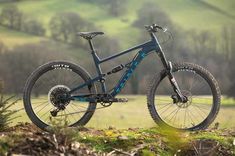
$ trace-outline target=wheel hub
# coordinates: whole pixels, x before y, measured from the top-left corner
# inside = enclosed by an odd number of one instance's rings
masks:
[[[49,93],[48,94],[48,99],[51,104],[58,108],[63,110],[70,102],[68,91],[69,93],[70,89],[66,86],[62,85],[57,85],[50,89]]]
[[[181,92],[185,99],[183,102],[179,101],[176,95],[172,95],[173,102],[180,108],[187,108],[191,105],[192,101],[192,93],[191,92],[186,90],[182,90]]]

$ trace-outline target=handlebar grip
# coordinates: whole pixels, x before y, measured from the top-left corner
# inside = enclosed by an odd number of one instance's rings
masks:
[[[163,30],[163,27],[160,26],[156,24],[153,24],[154,27],[159,29]]]
[[[150,25],[145,25],[145,28],[150,32],[156,32],[159,30],[157,29],[164,30],[163,27],[157,25],[157,24],[154,24]]]

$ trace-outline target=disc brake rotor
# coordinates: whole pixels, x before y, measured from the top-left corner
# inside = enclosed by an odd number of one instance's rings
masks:
[[[184,95],[187,99],[187,102],[177,102],[176,105],[180,108],[188,108],[192,103],[192,93],[191,92],[186,90],[182,90],[183,97]]]
[[[49,92],[48,95],[48,101],[54,106],[58,108],[63,107],[65,108],[70,102],[70,99],[66,97],[68,97],[68,93],[70,90],[67,86],[63,85],[57,85],[53,87],[52,87]]]

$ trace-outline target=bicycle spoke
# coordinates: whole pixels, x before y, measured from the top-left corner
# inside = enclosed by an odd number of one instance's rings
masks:
[[[162,113],[161,111],[161,114],[165,113],[171,106],[170,104],[168,108],[167,106]]]
[[[204,104],[196,103],[191,104],[195,106],[200,106],[201,109],[204,109],[208,110],[208,106],[207,105],[209,104]]]
[[[73,88],[78,84],[82,84],[82,83],[86,82],[85,76],[81,74],[75,72],[77,70],[68,70],[64,68],[59,68],[55,70],[51,69],[51,65],[49,65],[48,70],[36,79],[35,80],[34,85],[30,91],[32,97],[30,97],[32,109],[37,118],[41,120],[44,123],[49,125],[51,124],[50,119],[58,119],[62,121],[68,120],[70,126],[71,125],[77,122],[84,117],[84,113],[89,112],[90,104],[91,103],[85,102],[68,101],[68,103],[59,102],[55,100],[53,102],[53,98],[60,97],[55,95],[56,94],[60,95],[67,91],[67,92]],[[64,104],[65,109],[58,112],[55,117],[51,116],[50,111],[54,110]],[[87,87],[85,87],[75,92],[77,95],[85,93],[90,94],[91,90]],[[78,114],[77,111],[82,111]],[[74,83],[76,83],[75,85],[74,87]]]
[[[195,123],[191,117],[188,111],[187,111],[186,111],[188,115],[188,116],[192,122],[193,123],[191,123],[194,127]],[[186,109],[188,110],[188,108]]]
[[[166,118],[166,119],[172,115],[173,113],[173,116],[171,117],[174,117],[174,112],[176,114],[178,112],[179,108],[175,108],[177,109],[174,109],[171,113],[164,117]],[[169,122],[170,122],[172,118],[171,118],[170,118]]]
[[[46,114],[51,113],[49,112],[53,109],[51,107],[49,110],[44,113],[41,117],[42,119]]]
[[[47,105],[46,105],[38,111],[35,113],[37,114],[43,110]]]
[[[169,80],[167,76],[163,78],[157,89],[155,93],[155,99],[154,97],[157,112],[159,117],[167,124],[174,127],[179,128],[184,128],[188,129],[198,125],[204,121],[209,115],[213,106],[213,96],[212,91],[206,79],[200,75],[196,72],[190,69],[191,70],[181,70],[173,73],[177,83],[183,95],[186,96],[188,101],[180,103],[179,99],[173,99],[172,96],[178,95],[171,90],[172,86],[169,82]]]
[[[195,77],[195,73],[193,73],[193,77],[192,81],[190,85],[189,91],[191,92],[194,82]]]
[[[74,110],[74,112],[78,111],[71,105],[71,106]],[[81,117],[80,113],[78,113],[79,117]]]
[[[74,120],[75,121],[77,120],[74,118],[74,114],[71,114],[71,116]],[[68,114],[70,114],[69,110],[67,109],[65,109],[65,113],[67,110]],[[69,117],[68,116],[68,118],[69,118]]]
[[[46,101],[41,102],[43,101],[37,102],[33,102],[33,104],[37,104],[40,103],[38,104],[48,102],[48,100],[44,100]]]
[[[207,113],[200,108],[200,107],[196,105],[191,105],[196,108],[197,108],[206,115],[208,115],[208,113]]]
[[[191,114],[193,118],[198,122],[196,123],[200,123],[200,121],[198,121],[198,120],[194,114],[193,115],[193,111],[189,111],[189,114]]]
[[[85,107],[78,104],[71,103],[73,106],[78,107],[79,109],[81,108],[87,109],[87,107]],[[79,107],[81,107],[79,108]]]
[[[174,118],[173,123],[174,125],[178,112],[180,111],[179,107],[177,111],[177,113],[176,111]],[[173,118],[173,117],[172,116],[172,118]],[[171,119],[170,120],[171,122]]]
[[[34,108],[35,109],[45,104],[48,104],[48,101],[47,101],[45,102],[44,102]]]
[[[156,99],[154,100],[160,101],[164,101],[169,102],[173,100],[171,99],[167,100],[163,99],[154,98]]]

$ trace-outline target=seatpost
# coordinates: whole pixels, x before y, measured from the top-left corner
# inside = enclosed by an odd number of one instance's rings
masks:
[[[95,50],[91,39],[88,39],[89,45],[93,53],[95,52]]]

